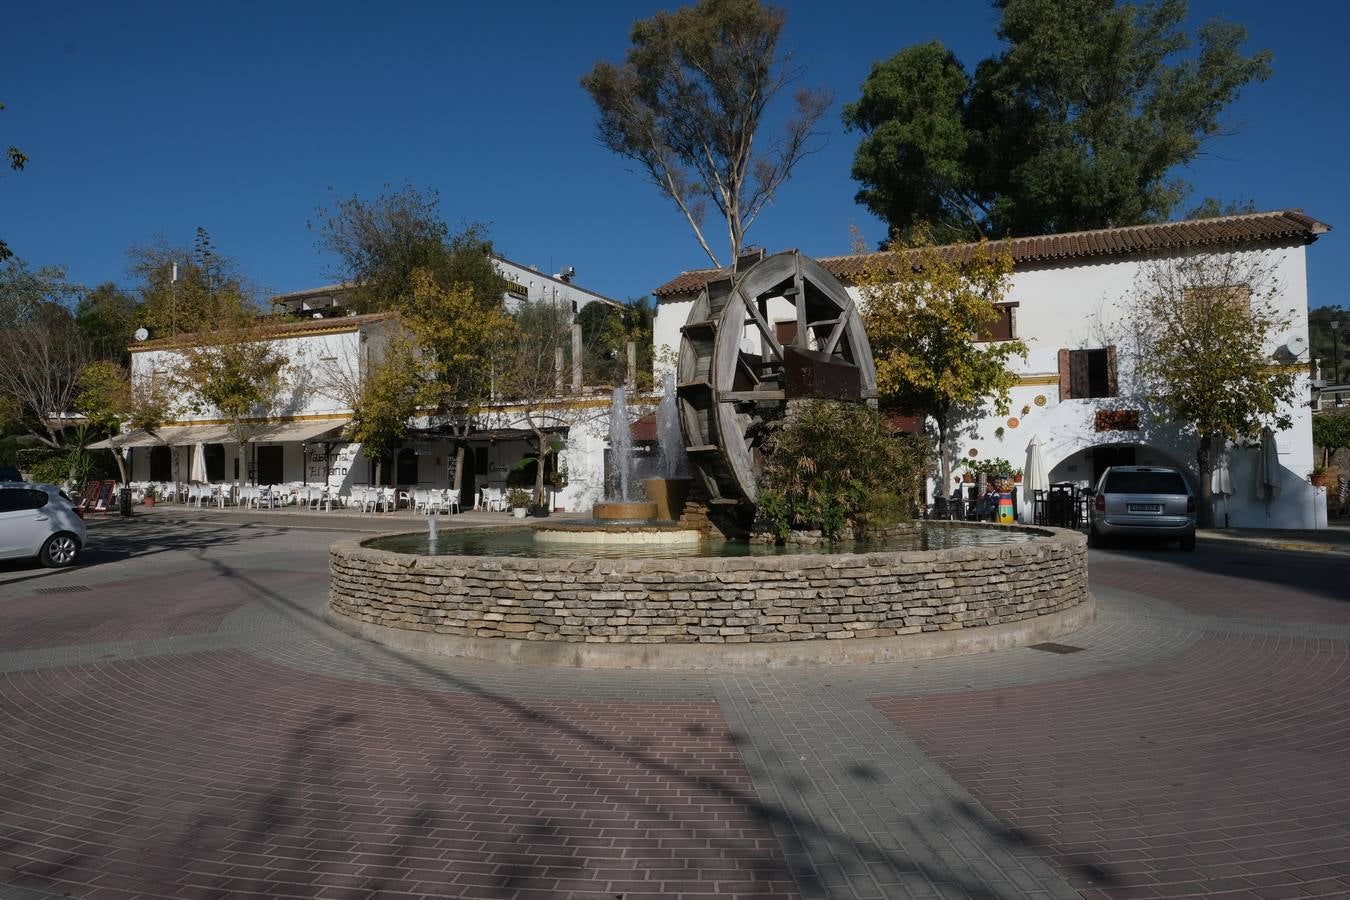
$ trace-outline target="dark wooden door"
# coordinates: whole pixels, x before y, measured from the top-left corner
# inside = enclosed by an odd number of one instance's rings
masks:
[[[284,479],[284,448],[278,444],[271,446],[260,446],[256,448],[257,470],[257,483],[261,485],[273,485],[282,483]]]

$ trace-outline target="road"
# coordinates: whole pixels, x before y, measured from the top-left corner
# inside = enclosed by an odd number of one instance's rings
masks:
[[[1350,557],[1204,542],[1194,555],[1155,547],[1093,552],[1089,570],[1099,619],[1053,652],[1024,648],[978,656],[866,667],[691,674],[531,669],[402,653],[341,635],[322,622],[328,545],[362,524],[259,517],[255,522],[155,518],[97,523],[84,565],[58,573],[13,563],[0,566],[0,898],[451,897],[497,898],[848,897],[1296,897],[1350,895]]]

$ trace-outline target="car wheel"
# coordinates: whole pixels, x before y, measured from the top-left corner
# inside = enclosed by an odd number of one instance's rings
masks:
[[[77,559],[80,548],[79,542],[75,536],[67,532],[59,532],[51,536],[44,545],[40,553],[40,561],[44,566],[60,568],[72,565]]]
[[[1180,549],[1183,551],[1193,552],[1196,547],[1196,538],[1194,532],[1180,539]]]

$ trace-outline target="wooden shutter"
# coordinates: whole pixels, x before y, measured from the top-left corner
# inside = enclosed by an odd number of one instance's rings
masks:
[[[1087,351],[1078,350],[1069,352],[1069,398],[1085,398],[1090,397],[1089,364]]]
[[[1059,400],[1062,401],[1071,398],[1069,373],[1070,369],[1069,357],[1070,351],[1062,348],[1058,352]]]
[[[775,336],[780,344],[784,346],[788,346],[793,344],[796,338],[798,331],[798,323],[794,320],[779,321],[774,323]]]
[[[1117,351],[1115,345],[1111,345],[1106,348],[1107,362],[1107,390],[1108,396],[1114,397],[1119,395],[1117,360]]]

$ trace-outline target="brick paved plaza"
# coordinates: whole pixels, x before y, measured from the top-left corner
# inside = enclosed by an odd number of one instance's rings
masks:
[[[444,897],[637,899],[686,897],[1296,897],[1350,894],[1350,557],[1205,541],[1194,555],[1157,547],[1092,552],[1089,575],[1099,614],[1091,627],[1061,640],[1075,652],[1017,649],[978,656],[875,666],[716,673],[544,670],[416,655],[347,638],[324,623],[328,544],[366,525],[281,517],[173,519],[164,515],[95,524],[86,565],[61,573],[13,564],[0,565],[0,898]]]

